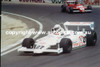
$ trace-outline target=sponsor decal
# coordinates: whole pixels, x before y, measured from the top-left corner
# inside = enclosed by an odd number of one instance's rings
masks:
[[[83,35],[79,36],[79,42],[80,40],[79,45],[79,46],[83,46],[83,36],[81,36]]]
[[[74,47],[83,46],[84,45],[83,40],[83,36],[81,36],[83,35],[79,36],[79,42],[75,41],[74,43],[73,41],[73,45]]]

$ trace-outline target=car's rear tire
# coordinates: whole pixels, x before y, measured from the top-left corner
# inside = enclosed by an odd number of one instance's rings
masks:
[[[71,40],[67,38],[63,38],[60,43],[60,48],[63,48],[63,53],[70,53],[72,50],[72,41]]]
[[[22,43],[22,47],[30,48],[34,48],[33,47],[35,41],[31,38],[27,38],[25,39],[24,39]]]
[[[87,46],[95,46],[97,41],[97,35],[95,31],[91,31],[91,34],[87,34],[86,39],[87,37]]]

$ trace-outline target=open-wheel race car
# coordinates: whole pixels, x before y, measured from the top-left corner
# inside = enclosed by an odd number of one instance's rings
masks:
[[[57,24],[52,28],[50,33],[47,35],[38,39],[35,41],[31,38],[27,38],[23,40],[22,45],[22,47],[18,49],[18,51],[27,52],[39,53],[50,52],[54,52],[59,54],[60,53],[69,53],[74,49],[81,48],[87,46],[95,46],[97,39],[97,35],[95,31],[94,30],[94,22],[67,22],[69,21],[66,22],[61,24]]]
[[[70,13],[77,12],[87,12],[91,13],[92,11],[92,6],[88,5],[89,6],[85,6],[83,1],[81,2],[80,2],[77,0],[66,0],[62,6],[61,4],[61,12],[66,12]]]

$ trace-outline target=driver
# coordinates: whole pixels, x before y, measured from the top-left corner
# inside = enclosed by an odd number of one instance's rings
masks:
[[[61,29],[61,27],[58,23],[57,26],[56,24],[52,30],[53,33],[57,35],[62,34],[64,31],[62,27]]]

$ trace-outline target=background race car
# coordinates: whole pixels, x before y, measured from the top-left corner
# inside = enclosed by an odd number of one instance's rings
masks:
[[[66,12],[70,13],[77,12],[92,12],[92,7],[90,5],[86,6],[85,5],[83,1],[80,2],[76,0],[69,0],[65,1],[63,5],[61,7],[61,12]]]

